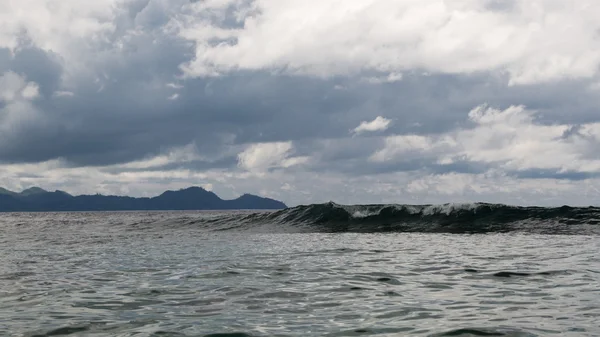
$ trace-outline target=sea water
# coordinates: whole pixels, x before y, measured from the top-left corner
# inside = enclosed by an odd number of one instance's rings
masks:
[[[100,212],[96,213],[44,213],[0,214],[0,335],[9,336],[419,336],[600,336],[600,239],[594,234],[544,235],[521,232],[474,234],[422,233],[326,233],[289,226],[235,226],[248,215],[228,212]]]

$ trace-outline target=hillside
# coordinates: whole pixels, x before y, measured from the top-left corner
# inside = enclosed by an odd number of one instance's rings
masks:
[[[192,187],[176,191],[167,191],[157,196],[150,198],[139,198],[123,196],[87,195],[73,196],[63,191],[49,192],[37,187],[33,187],[19,193],[0,188],[0,212],[45,211],[106,211],[129,210],[216,210],[255,209],[259,210],[270,209],[282,209],[288,207],[282,202],[272,199],[246,194],[236,199],[230,200],[222,199],[214,193],[199,187]]]

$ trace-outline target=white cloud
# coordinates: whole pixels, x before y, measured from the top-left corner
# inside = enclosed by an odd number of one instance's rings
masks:
[[[171,100],[177,100],[179,98],[179,94],[174,94],[170,96],[166,99]]]
[[[365,132],[385,131],[391,124],[391,120],[388,119],[381,116],[377,116],[374,120],[369,122],[365,121],[361,122],[361,124],[353,130],[354,133],[359,134]]]
[[[13,72],[6,72],[0,76],[0,101],[10,102],[16,99],[18,94],[26,85],[25,79],[21,76]]]
[[[600,4],[595,0],[561,1],[537,0],[500,2],[488,0],[403,0],[270,0],[168,1],[150,0],[141,7],[132,1],[106,0],[87,2],[72,0],[23,0],[0,3],[0,46],[16,50],[23,44],[23,33],[32,45],[57,54],[65,62],[67,75],[94,71],[93,67],[111,59],[111,53],[126,53],[136,48],[132,40],[143,32],[153,31],[169,36],[177,35],[196,44],[194,59],[181,66],[188,76],[210,76],[242,70],[284,70],[293,74],[306,74],[325,77],[375,71],[384,75],[368,79],[377,83],[400,80],[403,72],[467,74],[478,72],[508,73],[511,84],[527,84],[574,78],[591,78],[597,76],[600,63],[600,43],[598,39]],[[244,25],[228,28],[222,21],[233,9],[235,19]],[[175,90],[179,84],[170,83]]]
[[[365,79],[368,83],[374,84],[391,83],[397,82],[402,80],[403,77],[401,73],[391,73],[386,76],[374,77],[369,77]]]
[[[0,22],[4,22],[5,33],[18,37],[19,29],[26,29],[29,37],[42,48],[59,52],[66,52],[64,43],[70,39],[89,37],[101,32],[115,30],[112,21],[120,0],[103,0],[85,4],[78,1],[51,0],[47,1],[33,0],[25,0],[17,2],[3,2],[2,9],[3,16]],[[42,6],[45,2],[46,6]]]
[[[96,51],[89,48],[102,45],[107,46],[110,39],[110,34],[114,34],[118,25],[117,18],[119,14],[127,15],[123,10],[123,5],[127,2],[120,0],[104,0],[89,2],[85,2],[73,0],[25,0],[21,1],[0,1],[0,48],[5,47],[15,51],[24,45],[31,45],[46,51],[50,51],[61,57],[65,62],[67,72],[73,74],[77,71],[88,71],[101,54]]]
[[[168,83],[165,85],[169,88],[178,90],[179,89],[183,88],[183,86],[175,83]]]
[[[73,97],[74,95],[74,93],[70,91],[58,91],[54,92],[53,96],[58,97]]]
[[[285,168],[305,163],[308,161],[308,157],[292,157],[293,150],[293,146],[292,142],[276,142],[272,143],[260,143],[251,145],[238,155],[238,166],[249,171],[261,172],[273,168]]]
[[[39,86],[34,82],[30,82],[22,89],[21,94],[25,99],[31,100],[37,98],[39,95]]]
[[[134,161],[124,164],[110,166],[113,168],[128,170],[129,169],[147,169],[156,168],[170,164],[176,163],[181,164],[191,162],[191,161],[203,159],[198,153],[196,145],[192,143],[185,146],[172,149],[164,154],[141,160]]]
[[[12,139],[10,137],[19,131],[22,127],[35,120],[40,120],[39,113],[31,101],[39,95],[39,86],[34,82],[27,82],[25,77],[13,72],[6,72],[0,76],[0,103],[4,103],[0,108],[0,137],[4,144],[0,142],[0,147],[7,146]]]
[[[471,128],[460,129],[440,135],[425,136],[419,135],[399,135],[386,137],[385,146],[371,156],[371,160],[382,162],[402,159],[412,152],[421,157],[437,158],[439,163],[450,163],[458,161],[467,161],[494,164],[500,169],[517,171],[532,170],[553,170],[557,172],[600,172],[600,162],[594,151],[600,144],[600,123],[591,123],[580,125],[569,137],[566,133],[574,127],[570,125],[536,123],[535,117],[536,113],[521,106],[512,106],[504,110],[493,109],[484,105],[476,108],[468,113],[469,121],[473,124]]]
[[[371,155],[370,160],[377,162],[383,162],[393,160],[400,155],[406,156],[405,155],[412,152],[421,157],[425,153],[431,150],[438,145],[435,141],[426,136],[414,135],[396,135],[387,137],[386,136],[384,148]]]
[[[144,196],[155,196],[168,189],[177,189],[195,185],[211,189],[224,198],[232,198],[244,193],[267,194],[285,201],[289,205],[294,205],[333,200],[342,203],[408,203],[412,204],[479,201],[535,205],[563,205],[566,199],[571,205],[588,205],[600,196],[599,186],[600,179],[588,179],[580,181],[549,179],[518,179],[493,171],[481,174],[450,173],[438,175],[424,175],[419,172],[402,172],[388,173],[375,176],[343,176],[336,172],[316,174],[306,171],[292,173],[279,170],[263,175],[242,172],[211,170],[200,173],[187,170],[110,172],[98,167],[75,168],[66,166],[60,161],[54,161],[32,164],[14,164],[0,166],[0,186],[18,191],[31,186],[40,186],[49,190],[61,189],[74,194],[91,193]]]
[[[21,98],[27,100],[33,100],[39,96],[39,85],[34,82],[27,82],[23,76],[10,71],[0,75],[0,101],[9,102],[17,100]]]
[[[414,0],[397,1],[387,0],[256,0],[251,2],[253,10],[245,12],[243,28],[225,29],[215,26],[200,13],[206,10],[205,6],[196,7],[196,16],[190,15],[180,33],[182,37],[196,42],[196,58],[183,68],[190,76],[203,76],[245,69],[285,69],[293,73],[301,73],[319,76],[343,75],[368,70],[393,73],[420,69],[427,72],[456,73],[470,73],[484,71],[508,72],[511,84],[526,84],[572,78],[589,78],[597,75],[600,62],[600,43],[596,37],[599,27],[600,3],[595,0],[580,0],[573,2],[535,0],[506,2],[503,9],[489,1],[469,0],[452,1],[434,0],[430,1]],[[245,6],[248,2],[236,2]],[[209,43],[216,40],[224,43]]]

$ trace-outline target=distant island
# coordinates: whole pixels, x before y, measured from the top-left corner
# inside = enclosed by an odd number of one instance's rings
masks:
[[[284,203],[273,199],[265,198],[249,194],[245,194],[236,199],[230,200],[223,200],[214,193],[199,187],[192,187],[175,191],[167,191],[155,197],[139,197],[141,198],[123,196],[85,195],[74,196],[66,192],[58,190],[51,192],[35,186],[18,193],[0,187],[0,212],[42,212],[65,211],[126,211],[159,210],[246,210],[251,209],[260,210],[288,208]]]

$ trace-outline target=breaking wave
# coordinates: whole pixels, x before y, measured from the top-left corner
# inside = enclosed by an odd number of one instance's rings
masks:
[[[543,234],[600,234],[600,208],[594,207],[581,208],[564,206],[552,208],[536,207],[523,207],[484,203],[429,205],[354,205],[348,206],[330,203],[300,206],[272,212],[246,213],[223,213],[193,221],[194,225],[200,225],[210,230],[264,230],[272,232],[328,232],[332,233],[349,232],[377,233],[384,232],[458,233],[503,233],[516,231]]]

